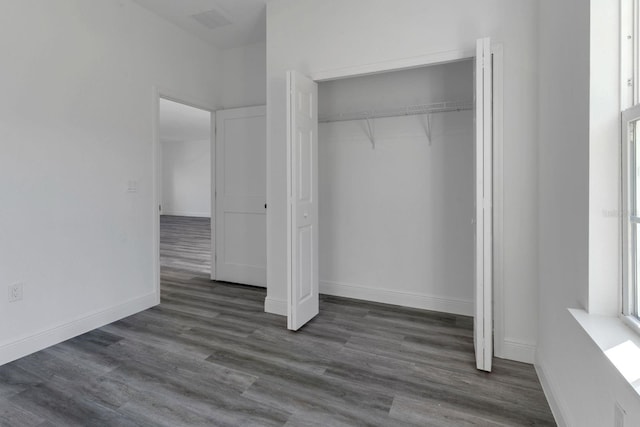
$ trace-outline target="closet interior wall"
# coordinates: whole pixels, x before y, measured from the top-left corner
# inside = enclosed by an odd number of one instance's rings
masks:
[[[473,190],[473,110],[468,110],[370,119],[322,122],[322,117],[333,117],[337,114],[360,112],[443,102],[459,102],[470,105],[473,100],[473,61],[459,62],[325,82],[319,84],[319,232],[320,289],[322,293],[466,315],[473,315]]]

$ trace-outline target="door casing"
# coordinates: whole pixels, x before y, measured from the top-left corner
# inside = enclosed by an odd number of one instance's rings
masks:
[[[214,184],[215,170],[215,106],[203,100],[197,99],[170,89],[155,85],[152,91],[152,179],[153,183],[152,196],[153,202],[150,214],[151,216],[153,243],[153,276],[156,304],[160,303],[161,288],[160,275],[160,221],[161,179],[160,138],[159,134],[160,118],[159,104],[161,98],[210,112],[210,142],[211,161],[210,169],[212,186],[211,191],[211,213],[215,212],[215,188]],[[211,247],[212,261],[214,257],[215,245],[214,232],[215,228],[212,223]],[[211,279],[215,281],[215,266],[212,262],[211,269]]]

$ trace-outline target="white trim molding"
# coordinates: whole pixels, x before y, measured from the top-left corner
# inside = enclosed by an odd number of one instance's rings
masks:
[[[320,280],[320,293],[330,295],[363,300],[414,308],[455,314],[469,316],[473,316],[473,301],[467,300],[440,297],[431,295],[374,288],[356,284],[351,284]]]
[[[15,360],[59,343],[134,314],[150,308],[158,304],[159,300],[155,291],[149,294],[136,298],[110,308],[89,314],[79,319],[47,329],[35,334],[4,345],[0,347],[0,366]]]
[[[564,417],[568,412],[558,397],[557,388],[551,377],[547,375],[547,372],[542,368],[543,364],[538,353],[536,356],[536,362],[534,366],[543,390],[545,396],[548,402],[556,423],[560,427],[566,427],[570,425],[565,421],[569,418]]]
[[[311,74],[311,79],[318,82],[332,80],[349,77],[360,76],[390,71],[395,71],[420,67],[427,65],[434,65],[462,60],[475,57],[475,49],[466,50],[462,49],[441,51],[413,57],[398,58],[398,59],[334,69],[318,71]]]
[[[161,216],[180,216],[191,217],[206,218],[210,218],[213,216],[212,215],[206,212],[200,212],[178,211],[168,210],[164,210],[161,212]]]
[[[504,243],[504,135],[503,131],[504,119],[503,86],[504,78],[503,61],[503,47],[501,43],[492,45],[493,63],[493,127],[493,264],[493,290],[494,306],[493,311],[494,333],[494,355],[497,357],[511,359],[509,351],[506,347],[505,332],[505,306]],[[533,354],[531,354],[531,364],[533,361]]]
[[[496,357],[532,364],[535,362],[536,346],[535,344],[528,343],[508,338],[506,338],[501,341],[502,354]],[[493,346],[497,346],[498,342],[497,339]]]
[[[265,312],[269,313],[283,316],[287,316],[287,301],[285,300],[278,299],[267,297],[265,299]]]

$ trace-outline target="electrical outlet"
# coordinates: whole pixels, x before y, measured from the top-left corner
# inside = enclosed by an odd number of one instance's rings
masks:
[[[23,299],[23,283],[16,283],[8,286],[8,301],[10,302],[14,302],[19,301]]]

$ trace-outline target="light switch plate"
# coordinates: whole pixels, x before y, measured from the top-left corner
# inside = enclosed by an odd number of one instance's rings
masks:
[[[133,180],[129,180],[127,183],[127,192],[130,193],[137,193],[138,189],[138,185],[137,181]]]

